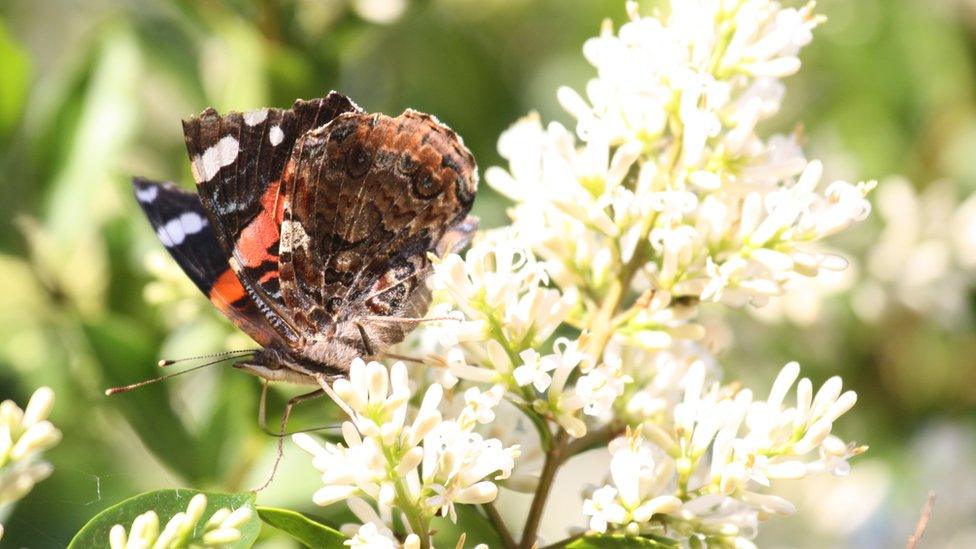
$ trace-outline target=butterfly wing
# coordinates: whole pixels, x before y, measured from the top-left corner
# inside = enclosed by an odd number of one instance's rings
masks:
[[[280,343],[278,336],[246,293],[242,285],[229,267],[225,254],[218,241],[198,196],[194,193],[183,190],[170,183],[161,183],[138,177],[133,180],[135,196],[160,241],[192,281],[232,322],[262,345],[267,346]]]
[[[455,227],[463,225],[477,190],[476,166],[473,158],[456,134],[429,116],[411,110],[393,118],[379,114],[347,113],[302,138],[285,169],[282,187],[286,196],[280,247],[282,296],[286,304],[298,312],[295,320],[317,331],[339,321],[373,315],[406,316],[426,309],[424,281],[429,270],[428,252],[436,251],[441,240]]]
[[[283,171],[296,145],[307,132],[328,122],[340,114],[360,111],[348,98],[334,92],[322,99],[295,102],[291,109],[267,109],[246,113],[231,113],[221,116],[212,108],[184,122],[184,134],[200,199],[218,242],[243,288],[265,319],[284,340],[294,343],[301,338],[281,297],[279,281],[279,256],[280,227],[285,206],[280,187]]]

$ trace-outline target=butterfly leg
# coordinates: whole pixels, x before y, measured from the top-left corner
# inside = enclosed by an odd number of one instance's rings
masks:
[[[317,389],[308,393],[298,395],[288,400],[284,409],[281,419],[278,433],[274,433],[269,430],[266,425],[266,405],[267,383],[263,384],[261,402],[259,406],[259,425],[264,432],[272,436],[276,436],[278,439],[276,456],[270,473],[268,477],[262,485],[253,491],[260,491],[267,487],[273,480],[277,471],[278,466],[283,458],[284,440],[287,435],[286,431],[288,419],[293,407],[302,402],[320,397],[326,393],[321,389]]]
[[[364,326],[361,323],[357,322],[355,324],[361,336],[363,342],[364,348],[369,356],[375,356],[376,353],[372,344],[368,336]]]
[[[358,322],[355,323],[360,333],[365,349],[369,356],[383,357],[420,364],[424,364],[423,359],[419,358],[396,354],[383,351],[379,353],[376,353],[366,331],[364,326]],[[401,320],[397,317],[366,317],[369,319],[380,318],[378,319],[395,318]],[[411,319],[406,319],[411,321]]]

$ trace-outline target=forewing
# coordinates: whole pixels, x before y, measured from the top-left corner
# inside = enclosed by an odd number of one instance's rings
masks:
[[[170,183],[160,183],[141,178],[134,178],[133,183],[136,198],[160,241],[195,285],[236,325],[264,347],[281,342],[275,332],[265,319],[229,267],[226,256],[216,237],[206,213],[197,195],[181,189]]]
[[[217,240],[237,278],[269,324],[287,340],[294,341],[299,337],[288,309],[282,301],[279,280],[279,255],[280,227],[285,206],[280,186],[284,168],[302,137],[307,132],[327,123],[342,113],[360,111],[348,98],[334,92],[325,98],[308,101],[296,101],[291,109],[263,109],[247,113],[231,113],[221,116],[212,108],[184,122],[184,134],[200,198]]]

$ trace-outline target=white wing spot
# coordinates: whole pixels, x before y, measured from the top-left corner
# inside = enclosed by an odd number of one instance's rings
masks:
[[[172,247],[181,245],[188,235],[196,234],[202,230],[207,224],[207,220],[195,212],[187,212],[176,218],[170,220],[157,229],[157,235],[161,242],[167,247]]]
[[[157,230],[157,235],[162,243],[167,247],[172,247],[180,245],[184,241],[185,237],[182,227],[178,218],[169,221]]]
[[[207,224],[207,220],[203,217],[195,212],[188,212],[183,214],[179,218],[180,224],[184,234],[189,235],[195,234],[201,231]]]
[[[192,164],[193,174],[198,184],[209,181],[218,173],[221,168],[229,165],[235,161],[239,152],[239,142],[233,137],[228,135],[219,140],[215,145],[205,150],[203,154],[194,157]]]
[[[275,146],[279,145],[283,140],[284,136],[283,132],[279,126],[275,125],[270,129],[269,134],[269,139],[272,145]]]
[[[298,247],[308,249],[310,242],[309,237],[301,224],[290,220],[284,220],[281,225],[280,244],[281,251],[293,251]]]
[[[147,203],[151,203],[157,198],[158,194],[158,187],[154,186],[150,186],[148,187],[136,190],[136,197],[139,202]]]
[[[158,228],[156,232],[157,236],[163,245],[168,248],[175,245],[168,232],[165,225]],[[182,241],[182,233],[181,235],[181,243]]]
[[[268,108],[256,110],[244,113],[243,118],[245,122],[248,126],[255,126],[265,121],[268,115]]]

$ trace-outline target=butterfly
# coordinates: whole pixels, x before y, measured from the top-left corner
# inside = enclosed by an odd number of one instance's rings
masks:
[[[267,109],[221,115],[211,108],[182,122],[197,193],[186,191],[172,184],[134,178],[134,193],[159,239],[190,279],[228,319],[262,346],[235,366],[265,379],[317,385],[325,378],[345,376],[354,357],[372,358],[405,338],[425,314],[432,296],[425,282],[431,271],[431,254],[441,256],[464,248],[477,230],[477,219],[468,215],[478,188],[476,161],[459,136],[432,116],[409,109],[396,117],[367,113],[342,94],[332,92],[324,98],[297,102],[289,109]]]

